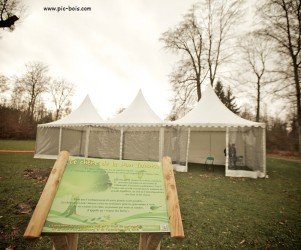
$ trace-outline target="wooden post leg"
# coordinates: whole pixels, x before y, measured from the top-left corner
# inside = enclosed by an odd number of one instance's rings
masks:
[[[54,235],[56,236],[51,236],[51,237],[53,244],[53,250],[68,250],[68,241],[66,235]]]
[[[53,250],[77,250],[78,238],[78,234],[76,233],[72,233],[68,234],[56,235],[51,236],[51,238],[53,242]]]
[[[146,248],[148,238],[149,234],[147,233],[142,233],[144,234],[140,234],[139,246],[139,250],[145,250]]]
[[[140,250],[160,250],[161,240],[163,238],[163,234],[159,233],[143,233],[145,234],[140,234],[139,249]]]
[[[67,233],[67,238],[68,242],[69,250],[77,250],[78,240],[78,233],[69,233],[68,235]]]

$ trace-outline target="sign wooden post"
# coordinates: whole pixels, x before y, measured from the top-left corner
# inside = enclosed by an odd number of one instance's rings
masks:
[[[66,151],[61,151],[56,161],[50,174],[44,189],[41,195],[37,205],[34,211],[30,221],[24,234],[24,237],[33,238],[40,237],[42,230],[44,224],[51,206],[57,191],[60,182],[63,174],[70,154]]]
[[[177,192],[176,184],[174,176],[172,164],[171,159],[170,157],[163,157],[163,169],[165,184],[166,199],[168,210],[170,227],[171,233],[171,237],[180,238],[184,237],[184,233],[179,203]]]
[[[32,238],[40,237],[41,233],[50,236],[53,242],[53,249],[60,250],[77,250],[79,233],[89,232],[90,233],[117,232],[140,233],[139,250],[160,249],[160,243],[163,236],[170,232],[171,237],[182,238],[184,234],[175,181],[170,157],[163,157],[162,163],[141,161],[124,161],[75,157],[70,157],[68,152],[62,150],[54,166],[23,237]]]

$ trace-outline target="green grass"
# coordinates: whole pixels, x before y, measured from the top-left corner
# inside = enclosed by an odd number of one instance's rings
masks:
[[[224,176],[224,169],[218,167],[215,172],[206,172],[198,165],[191,165],[188,173],[176,173],[176,179],[185,233],[185,239],[172,239],[165,236],[162,243],[162,249],[212,249],[216,248],[225,249],[240,248],[301,249],[301,164],[282,160],[268,159],[267,164],[269,179],[228,178]],[[27,240],[22,238],[31,214],[22,214],[17,204],[26,203],[34,206],[37,202],[45,184],[41,179],[48,175],[54,161],[33,159],[31,154],[0,154],[0,250],[10,246],[20,249],[51,249],[51,243],[49,238],[45,237],[35,240]],[[79,240],[79,249],[137,249],[139,236],[135,234],[82,234]],[[25,169],[35,169],[35,178],[24,177]]]
[[[31,140],[0,140],[0,148],[1,150],[5,149],[10,150],[34,150],[35,148],[35,141]]]

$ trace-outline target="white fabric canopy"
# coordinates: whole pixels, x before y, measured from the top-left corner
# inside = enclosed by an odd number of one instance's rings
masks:
[[[101,118],[96,109],[92,103],[88,95],[87,95],[83,102],[81,104],[78,108],[68,115],[59,120],[50,123],[38,125],[40,127],[51,127],[70,126],[94,125],[97,124],[104,123],[103,119]]]
[[[203,91],[202,97],[195,107],[188,113],[183,117],[173,122],[169,123],[170,125],[195,126],[199,127],[208,126],[208,127],[215,126],[248,126],[263,127],[266,125],[263,123],[259,123],[247,120],[242,118],[235,114],[226,107],[220,100],[214,91],[211,85],[209,84],[204,92]]]
[[[163,122],[150,107],[140,89],[132,103],[121,113],[117,115],[110,120],[106,122],[106,126],[117,129],[120,129],[120,150],[119,159],[153,160],[162,159],[163,143],[162,131]]]
[[[162,121],[154,112],[146,101],[143,95],[141,90],[139,90],[138,94],[128,108],[123,111],[122,113],[118,114],[113,118],[107,122],[107,124],[118,125],[139,125],[146,126],[150,125],[151,126],[158,125],[162,123]]]

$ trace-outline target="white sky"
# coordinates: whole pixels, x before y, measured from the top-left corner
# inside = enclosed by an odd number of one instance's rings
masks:
[[[149,104],[162,119],[169,113],[171,106],[169,102],[172,96],[171,88],[168,82],[168,76],[176,60],[172,55],[163,49],[163,43],[159,41],[161,34],[181,21],[183,16],[195,1],[187,0],[133,0],[129,1],[119,0],[83,1],[53,0],[33,1],[28,0],[23,2],[27,9],[22,21],[16,24],[16,28],[13,32],[1,31],[0,46],[0,73],[7,76],[20,75],[25,71],[25,63],[32,61],[41,61],[49,66],[49,75],[55,77],[62,77],[76,85],[76,92],[72,100],[75,109],[88,93],[102,117],[107,118],[113,116],[118,108],[127,107],[141,88]],[[46,12],[42,9],[46,6],[67,6],[92,7],[92,12]]]
[[[16,23],[16,29],[12,32],[0,30],[0,74],[10,77],[23,74],[25,67],[25,63],[32,61],[41,61],[49,66],[49,75],[55,78],[63,78],[73,83],[76,87],[76,92],[72,99],[73,109],[78,107],[88,93],[101,116],[105,119],[112,117],[119,108],[128,106],[141,88],[146,99],[152,108],[162,119],[170,113],[172,93],[168,78],[168,76],[178,58],[163,49],[163,43],[159,41],[161,34],[179,23],[192,5],[196,0],[99,0],[45,0],[41,1],[23,0],[26,10],[21,21]],[[92,7],[92,12],[45,12],[42,7],[60,7],[58,6],[85,7]],[[252,7],[257,1],[249,0],[247,4],[245,20],[249,22],[244,24],[242,32],[249,30],[253,19]],[[246,103],[246,97],[234,89],[238,104]],[[272,110],[268,106],[269,114]]]

